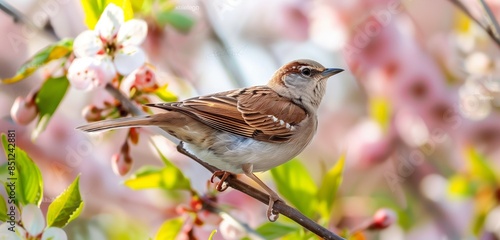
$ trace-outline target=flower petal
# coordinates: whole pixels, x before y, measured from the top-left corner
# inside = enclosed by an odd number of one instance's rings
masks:
[[[65,232],[60,228],[54,227],[48,227],[44,232],[42,236],[42,240],[67,240],[67,236]]]
[[[118,43],[122,45],[122,46],[139,45],[143,42],[146,37],[147,33],[147,24],[145,21],[141,20],[132,19],[124,23],[120,28],[118,32],[117,39]]]
[[[84,58],[79,58],[75,59],[69,68],[67,77],[73,87],[82,90],[90,90],[96,87],[103,87],[107,83],[111,81],[116,75],[116,71],[113,64],[109,58],[93,58],[88,57]]]
[[[25,230],[21,227],[19,225],[15,224],[15,226],[11,226],[10,223],[4,222],[6,223],[1,224],[0,227],[0,238],[1,240],[5,239],[14,240],[21,240],[23,239],[19,236],[25,236],[26,234]],[[15,231],[16,232],[14,232],[8,229],[11,229]]]
[[[145,53],[140,48],[133,46],[128,46],[118,51],[115,56],[114,61],[115,66],[117,71],[122,75],[127,75],[145,63],[146,57]]]
[[[109,3],[101,15],[95,27],[95,30],[98,36],[105,39],[109,41],[117,34],[120,27],[124,21],[124,13],[122,9],[113,3]]]
[[[88,57],[97,55],[97,53],[103,49],[102,41],[99,38],[94,31],[88,30],[87,30],[78,35],[75,39],[73,45],[73,51],[77,57]]]
[[[36,236],[40,234],[44,230],[45,226],[45,220],[41,210],[35,205],[33,204],[29,204],[24,207],[22,211],[21,220],[26,230],[30,235],[31,236]]]

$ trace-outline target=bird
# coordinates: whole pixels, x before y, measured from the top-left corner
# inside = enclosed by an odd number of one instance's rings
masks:
[[[273,208],[275,201],[283,201],[277,194],[253,173],[266,171],[285,163],[299,154],[310,143],[317,130],[318,124],[317,111],[325,92],[328,78],[343,71],[339,68],[326,68],[318,62],[307,59],[299,59],[285,64],[275,72],[266,85],[254,86],[190,98],[182,101],[174,102],[146,104],[146,106],[160,109],[163,111],[151,115],[128,117],[98,121],[79,127],[80,131],[93,132],[128,127],[158,126],[172,136],[180,140],[183,149],[205,162],[219,169],[212,177],[218,176],[222,179],[216,185],[217,190],[222,191],[228,188],[224,181],[232,174],[244,174],[261,186],[269,195],[267,216],[270,221],[275,221],[279,215]]]

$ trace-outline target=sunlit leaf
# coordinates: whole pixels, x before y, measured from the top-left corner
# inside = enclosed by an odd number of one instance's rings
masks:
[[[179,169],[172,164],[162,168],[158,168],[150,166],[144,166],[138,170],[128,179],[124,183],[125,185],[134,190],[149,189],[154,188],[158,188],[166,190],[190,190],[191,188],[189,179],[185,177]]]
[[[13,77],[4,79],[1,81],[4,83],[13,83],[21,80],[31,75],[38,69],[46,64],[51,61],[57,59],[64,57],[68,55],[72,52],[73,39],[64,39],[60,41],[46,47],[41,50],[32,57],[32,58],[22,65]]]
[[[155,240],[175,240],[177,235],[179,234],[182,228],[183,224],[183,219],[179,217],[180,218],[176,218],[165,221],[161,226],[157,233],[155,237]]]
[[[79,216],[83,208],[84,204],[81,197],[79,187],[79,180],[80,176],[77,176],[76,178],[70,186],[49,205],[47,213],[47,226],[49,227],[53,226],[62,228],[75,219]]]
[[[316,196],[318,190],[310,174],[301,162],[296,159],[292,159],[292,160],[278,167],[272,169],[271,173],[280,194],[307,216],[311,217],[313,210],[315,207],[312,201]]]
[[[39,112],[39,118],[35,129],[32,133],[32,140],[36,139],[41,132],[45,129],[49,121],[59,105],[66,93],[69,86],[69,82],[65,75],[58,78],[50,78],[46,80],[40,89],[36,96],[35,101],[37,108]]]
[[[493,168],[487,159],[473,148],[469,146],[465,151],[466,157],[470,165],[470,170],[474,177],[481,179],[494,186],[498,184],[499,182]]]
[[[7,205],[5,200],[3,196],[1,194],[0,196],[0,221],[5,222],[8,220],[7,211],[8,213]]]
[[[371,118],[377,122],[382,128],[385,132],[388,129],[390,122],[392,112],[391,105],[389,99],[381,97],[378,97],[370,99],[369,106],[369,110]]]
[[[133,9],[130,0],[80,0],[84,11],[85,19],[85,23],[89,29],[93,29],[97,23],[102,13],[104,12],[105,8],[109,3],[113,3],[119,7],[121,7],[124,12],[124,17],[125,21],[133,18]]]
[[[483,211],[476,213],[472,220],[472,232],[473,232],[475,236],[479,236],[482,230],[486,220],[487,214],[486,212],[481,212]]]
[[[475,194],[476,190],[475,184],[469,179],[461,175],[455,175],[450,178],[448,182],[448,191],[451,196],[456,197],[464,198],[473,196]]]
[[[169,10],[158,13],[156,17],[159,24],[163,26],[168,24],[172,26],[178,30],[182,32],[188,32],[194,24],[194,20],[190,17],[184,14],[175,11],[174,11]]]
[[[159,88],[154,92],[156,96],[158,96],[162,101],[167,102],[173,102],[178,100],[177,96],[172,92],[167,89],[167,83]]]
[[[318,191],[318,203],[317,208],[322,217],[326,219],[330,218],[336,194],[337,191],[342,182],[343,177],[342,176],[345,160],[345,154],[339,158],[337,162],[325,175],[322,180],[322,182]]]
[[[288,224],[280,222],[267,222],[259,226],[256,230],[256,232],[266,239],[278,239],[284,236],[300,229],[297,225]]]
[[[9,159],[9,153],[10,157],[15,159],[15,164],[8,166],[13,166],[14,170],[9,170],[9,177],[4,184],[8,194],[12,185],[14,185],[15,191],[16,205],[23,204],[21,205],[33,204],[40,205],[43,195],[43,182],[40,170],[27,154],[27,153],[17,146],[16,145],[13,149],[11,144],[9,147],[8,137],[4,134],[2,134],[2,143],[6,154],[6,158]]]

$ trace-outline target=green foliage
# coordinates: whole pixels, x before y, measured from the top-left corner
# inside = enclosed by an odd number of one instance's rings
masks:
[[[7,159],[9,154],[15,154],[15,169],[9,172],[8,177],[15,180],[12,180],[15,184],[15,192],[16,204],[17,206],[21,205],[33,204],[40,205],[43,195],[43,182],[40,170],[39,169],[25,151],[24,151],[17,146],[14,148],[9,148],[6,134],[2,134],[2,143]],[[6,179],[2,179],[7,193],[10,192],[8,185],[11,180]]]
[[[158,96],[162,101],[167,102],[172,102],[177,101],[177,96],[172,92],[167,89],[167,83],[159,88],[154,92],[156,96]]]
[[[280,194],[288,200],[304,214],[310,218],[313,214],[316,206],[313,202],[316,196],[318,189],[308,171],[300,161],[296,159],[292,159],[292,160],[278,167],[271,169],[271,173]]]
[[[39,68],[50,62],[50,61],[68,56],[72,51],[73,39],[64,39],[60,41],[50,45],[44,48],[34,55],[32,58],[22,65],[13,77],[1,80],[4,83],[13,83],[24,79],[29,76],[33,73]]]
[[[178,168],[163,155],[155,145],[155,147],[166,167],[160,168],[149,166],[145,166],[136,171],[130,178],[126,180],[124,184],[130,188],[135,190],[144,189],[154,188],[158,188],[166,190],[191,190],[191,184],[189,180],[182,172],[179,168]]]
[[[451,196],[460,198],[471,197],[474,195],[477,189],[476,184],[472,182],[467,178],[462,175],[458,174],[451,177],[450,178],[448,184],[448,192]]]
[[[388,128],[390,123],[392,114],[392,110],[391,105],[388,99],[381,97],[378,97],[370,99],[369,104],[369,110],[371,118],[375,121],[381,126],[384,131],[387,131]]]
[[[40,89],[36,96],[35,101],[36,105],[39,112],[39,117],[36,128],[32,133],[32,139],[36,139],[41,132],[45,129],[49,121],[59,105],[66,93],[69,86],[69,82],[66,76],[56,78],[50,78],[46,80]]]
[[[8,220],[7,211],[8,213],[6,202],[3,196],[1,194],[0,197],[0,221],[5,222]]]
[[[499,183],[497,176],[493,169],[494,169],[485,158],[485,157],[477,152],[474,148],[471,147],[466,149],[465,154],[466,157],[469,162],[472,175],[490,185],[495,186]]]
[[[101,15],[105,9],[108,4],[113,3],[119,7],[124,11],[124,17],[125,21],[132,19],[134,14],[132,4],[130,0],[80,0],[84,11],[85,19],[85,23],[89,29],[94,29]]]
[[[81,198],[79,187],[79,177],[78,175],[72,184],[49,205],[47,215],[47,226],[49,227],[53,226],[62,228],[75,219],[79,216],[83,208],[84,204]]]
[[[295,224],[294,225],[280,222],[266,222],[256,229],[256,232],[266,239],[277,239],[282,237],[293,232],[297,232],[300,228]]]
[[[194,20],[190,17],[184,14],[180,13],[176,11],[168,10],[166,10],[161,12],[156,15],[156,18],[158,22],[161,26],[170,25],[182,32],[188,32],[194,24]]]
[[[321,216],[325,219],[329,219],[331,214],[336,193],[338,189],[342,182],[343,177],[342,176],[345,160],[345,154],[338,159],[336,164],[324,175],[317,195],[318,203],[317,209]]]
[[[181,230],[183,225],[183,221],[182,218],[178,217],[178,218],[171,219],[166,221],[162,224],[155,237],[155,240],[175,240],[177,235],[178,235]]]

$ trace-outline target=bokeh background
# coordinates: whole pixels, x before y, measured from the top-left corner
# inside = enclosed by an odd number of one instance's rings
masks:
[[[386,229],[364,232],[366,239],[500,239],[500,114],[500,70],[499,45],[478,25],[456,7],[452,0],[318,0],[310,1],[288,0],[266,1],[220,0],[202,1],[172,0],[177,11],[191,18],[194,24],[189,31],[183,32],[169,26],[161,28],[150,22],[147,39],[142,45],[148,55],[148,62],[156,68],[158,81],[169,84],[169,89],[181,99],[241,87],[265,84],[276,69],[291,60],[304,58],[313,59],[328,67],[339,67],[347,70],[329,80],[327,91],[320,108],[318,132],[310,145],[299,157],[316,182],[345,153],[344,179],[335,200],[336,204],[331,229],[355,229],[371,218],[379,208],[390,209],[396,213],[398,219]],[[74,129],[86,123],[81,110],[89,104],[100,104],[110,96],[102,89],[85,92],[71,88],[45,131],[33,142],[30,137],[35,125],[19,126],[10,119],[10,109],[16,97],[25,95],[41,85],[48,67],[18,83],[0,86],[0,132],[16,129],[18,145],[27,151],[40,168],[45,182],[45,196],[42,203],[42,210],[81,172],[81,191],[86,206],[81,216],[65,229],[70,239],[146,239],[154,234],[166,219],[181,215],[180,207],[187,205],[190,200],[182,193],[168,193],[158,190],[133,191],[122,184],[125,178],[114,174],[111,165],[111,155],[118,151],[126,132],[120,131],[98,135],[88,135]],[[73,38],[86,29],[80,0],[17,0],[5,2],[13,6],[28,19],[42,18],[47,28],[43,31],[34,31],[0,11],[0,78],[12,77],[19,67],[38,50],[60,38]],[[264,205],[233,189],[217,195],[218,202],[229,207],[229,213],[254,228],[266,222]],[[154,138],[162,143],[161,151],[184,171],[199,192],[207,192],[207,182],[211,174],[193,161],[177,153],[174,145],[158,136]],[[246,235],[243,230],[212,215],[213,219],[194,231],[198,239],[206,239],[213,229],[220,229],[213,239],[238,239]],[[145,165],[162,165],[148,140],[153,134],[144,129],[138,145],[130,149],[134,161],[133,170]],[[475,18],[487,24],[487,18],[478,1],[463,1]],[[500,1],[486,1],[496,16],[500,18]],[[259,174],[273,187],[269,173]],[[496,176],[496,181],[490,181],[483,176],[491,173]],[[189,239],[187,234],[181,234],[178,239]],[[149,16],[135,16],[147,20]],[[0,161],[6,162],[3,154]]]

